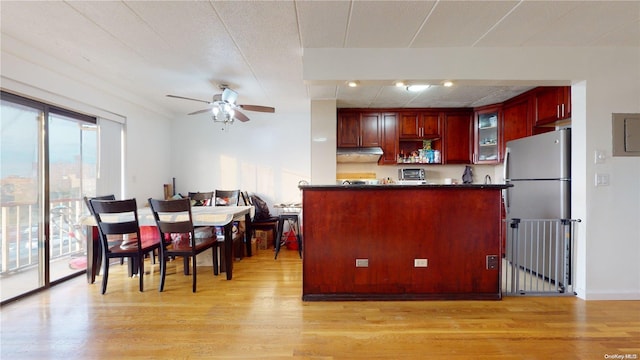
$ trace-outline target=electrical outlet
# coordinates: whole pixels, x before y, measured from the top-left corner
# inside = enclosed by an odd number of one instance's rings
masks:
[[[355,263],[356,267],[368,267],[368,259],[356,259]]]
[[[607,173],[596,173],[595,178],[595,185],[596,187],[605,186],[609,186],[610,181],[609,174]]]
[[[498,269],[498,256],[496,255],[487,255],[486,258],[486,269],[489,270],[493,270]]]
[[[428,259],[414,259],[414,267],[428,267]]]

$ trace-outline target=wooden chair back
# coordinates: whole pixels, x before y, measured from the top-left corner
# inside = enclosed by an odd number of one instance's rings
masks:
[[[107,239],[111,235],[117,235],[134,234],[137,241],[137,247],[141,247],[140,240],[141,239],[138,221],[137,205],[135,199],[119,200],[108,200],[90,199],[89,202],[91,211],[95,217],[96,221],[103,245],[108,252],[110,251]]]
[[[192,220],[191,207],[190,199],[177,199],[169,200],[149,199],[149,203],[156,223],[162,237],[166,234],[190,234],[190,239],[195,239],[194,228]]]
[[[249,206],[253,205],[250,197],[247,191],[241,191],[240,194],[242,199],[245,206]]]
[[[240,190],[215,190],[215,206],[238,206],[240,198]]]
[[[94,215],[90,204],[89,201],[93,199],[100,200],[115,200],[115,196],[114,194],[110,194],[110,195],[99,196],[93,197],[89,197],[85,196],[84,199],[85,204],[89,211],[91,215]]]
[[[212,191],[210,192],[189,192],[187,197],[191,200],[195,202],[192,206],[212,206],[213,202],[214,192]]]

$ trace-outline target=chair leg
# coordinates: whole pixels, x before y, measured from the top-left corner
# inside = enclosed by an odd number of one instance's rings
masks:
[[[184,275],[189,275],[189,258],[188,256],[184,256],[183,258],[184,264]]]
[[[144,265],[144,254],[143,254],[138,257],[138,263],[139,283],[139,291],[142,292],[143,292],[143,285]]]
[[[278,254],[280,250],[281,244],[281,239],[283,234],[284,222],[284,218],[280,217],[278,221],[276,236],[275,243],[275,254],[274,259],[277,259]]]
[[[159,254],[160,268],[161,278],[160,276],[159,292],[162,292],[164,288],[164,283],[165,283],[167,260],[166,256],[163,256],[163,254]]]
[[[103,272],[102,277],[103,275],[101,293],[104,295],[106,292],[108,278],[109,262],[109,258],[107,258],[104,254],[103,256]]]
[[[193,283],[192,288],[192,292],[195,293],[196,291],[196,278],[197,274],[196,263],[196,255],[192,256],[193,267],[192,274],[193,279],[192,280]]]
[[[217,244],[216,245],[212,247],[212,251],[213,271],[215,276],[217,276],[219,273],[218,254],[218,250],[219,248]]]

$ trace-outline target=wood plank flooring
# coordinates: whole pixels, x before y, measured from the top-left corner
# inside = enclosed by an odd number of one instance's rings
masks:
[[[4,306],[1,310],[1,359],[9,359],[287,359],[638,359],[640,355],[640,301],[585,301],[571,297],[508,297],[500,301],[301,302],[301,262],[296,251],[282,250],[276,261],[271,250],[262,250],[254,257],[235,262],[233,280],[227,282],[224,275],[213,277],[210,267],[198,268],[198,293],[191,293],[191,277],[182,275],[182,261],[175,261],[169,269],[164,292],[158,293],[158,265],[146,265],[145,292],[139,293],[137,279],[126,278],[126,266],[112,265],[107,293],[100,296],[100,284],[87,285],[84,276],[54,287],[50,290]]]

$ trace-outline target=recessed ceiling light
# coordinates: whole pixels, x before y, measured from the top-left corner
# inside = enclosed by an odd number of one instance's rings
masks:
[[[407,91],[414,92],[418,92],[423,91],[429,88],[431,86],[428,84],[414,84],[406,87]]]
[[[451,81],[444,81],[443,84],[443,86],[448,87],[449,87],[453,86],[453,82]]]
[[[359,84],[359,82],[357,81],[350,81],[346,84],[350,87],[357,87]]]

